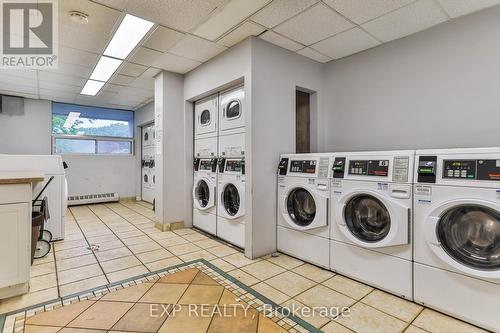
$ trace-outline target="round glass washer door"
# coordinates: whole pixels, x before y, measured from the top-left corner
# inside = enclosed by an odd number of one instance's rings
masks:
[[[211,121],[211,114],[209,110],[206,109],[202,111],[200,117],[200,124],[203,126],[209,125]]]
[[[240,196],[238,190],[234,184],[229,183],[225,187],[222,193],[222,202],[225,210],[229,216],[235,216],[238,212],[240,209]]]
[[[377,198],[368,194],[362,194],[351,198],[347,203],[344,212],[344,218],[348,229],[355,237],[362,241],[371,243],[381,241],[389,234],[391,226],[391,219],[389,211],[385,205]]]
[[[241,114],[241,105],[240,101],[235,99],[236,100],[232,100],[227,104],[226,109],[226,118],[229,119],[233,119],[238,118]]]
[[[500,269],[500,212],[484,206],[478,205],[460,205],[449,209],[442,214],[436,226],[436,234],[444,251],[455,260],[464,265],[474,269],[490,271]]]
[[[288,195],[286,199],[286,206],[287,212],[292,222],[299,226],[304,227],[310,225],[314,221],[316,214],[316,203],[313,196],[307,189],[301,188],[294,188]]]
[[[197,185],[196,187],[195,194],[195,198],[201,208],[207,208],[208,205],[210,201],[210,189],[206,181],[204,180],[200,180]]]

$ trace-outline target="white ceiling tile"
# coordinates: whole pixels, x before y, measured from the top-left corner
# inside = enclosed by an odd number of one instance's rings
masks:
[[[122,89],[117,95],[118,96],[122,95],[127,96],[131,98],[140,98],[142,101],[143,99],[152,97],[154,93],[152,89],[144,89],[136,87],[128,86]]]
[[[250,22],[246,22],[241,25],[218,40],[217,43],[225,46],[230,47],[238,43],[246,38],[250,36],[256,36],[260,34],[266,30],[266,29],[257,24]]]
[[[39,97],[38,93],[30,93],[26,92],[14,91],[6,89],[0,88],[0,94],[15,96],[29,98],[34,99],[38,99]]]
[[[300,14],[274,28],[275,31],[287,37],[306,45],[312,44],[318,41],[353,27],[353,24],[348,21],[329,7],[321,3],[314,6]]]
[[[445,22],[448,18],[434,1],[430,0],[419,0],[419,1],[399,9],[362,25],[363,28],[380,40],[386,42],[410,35],[417,32],[424,30],[440,23]]]
[[[144,78],[138,77],[140,78],[136,78],[129,86],[132,87],[144,89],[149,91],[151,96],[154,92],[154,79],[148,78]]]
[[[318,62],[325,63],[332,60],[331,58],[327,56],[322,54],[315,50],[309,47],[307,47],[303,49],[296,52],[301,55],[302,55]]]
[[[60,46],[59,51],[59,61],[70,64],[75,64],[84,66],[89,67],[94,67],[96,64],[100,56],[99,54],[89,52],[64,46]]]
[[[454,18],[458,17],[493,6],[500,4],[500,0],[438,0],[441,4],[444,9],[450,17]]]
[[[226,47],[217,44],[195,36],[187,35],[185,37],[169,50],[169,53],[183,57],[203,62],[208,60],[226,49]]]
[[[268,28],[272,28],[286,20],[301,12],[307,8],[318,2],[318,0],[274,0],[268,5],[257,13],[251,17],[251,20],[256,22]]]
[[[200,62],[168,53],[164,53],[160,59],[156,63],[155,61],[154,67],[163,69],[169,71],[183,74],[188,72],[201,64]]]
[[[274,32],[269,30],[259,36],[259,38],[281,47],[292,51],[296,51],[303,48],[305,46],[298,43],[280,35]]]
[[[0,91],[11,91],[15,92],[19,94],[38,94],[38,88],[35,86],[27,86],[13,83],[9,82],[0,82]]]
[[[416,0],[339,0],[324,0],[324,2],[349,19],[358,24],[361,24],[385,14],[389,12],[402,7],[415,1]]]
[[[92,68],[75,64],[70,64],[59,62],[58,67],[57,69],[51,70],[50,71],[60,74],[75,76],[83,78],[87,78],[89,77],[92,70]]]
[[[150,67],[139,77],[144,78],[154,78],[161,70],[157,68],[151,67]]]
[[[45,99],[64,98],[69,100],[71,99],[75,99],[79,92],[78,93],[74,93],[57,90],[40,88],[39,90],[40,96],[41,98]]]
[[[134,63],[141,64],[146,66],[150,66],[158,59],[162,56],[162,53],[158,51],[153,50],[143,47],[139,47],[135,52],[130,58],[130,61]]]
[[[186,35],[179,32],[162,26],[158,26],[148,39],[142,44],[149,48],[163,52],[165,52],[182,39]]]
[[[226,0],[204,0],[200,1],[172,0],[129,0],[126,6],[126,11],[131,14],[141,17],[168,27],[183,31],[189,31],[197,26],[209,17],[209,16],[219,5],[223,4]]]
[[[85,78],[68,75],[61,74],[56,72],[44,71],[39,71],[39,80],[42,81],[46,81],[53,82],[61,84],[65,84],[79,86],[83,86],[85,83],[87,79]]]
[[[42,89],[50,90],[59,91],[66,93],[79,93],[84,85],[74,85],[66,84],[50,81],[46,81],[40,80],[38,84],[39,88]]]
[[[133,82],[135,78],[135,77],[128,76],[119,74],[117,74],[113,76],[110,82],[115,84],[122,85],[127,85]]]
[[[37,76],[37,71],[35,70],[21,69],[0,69],[0,78],[4,75],[12,76],[17,77],[21,77],[36,80]]]
[[[223,6],[219,7],[210,17],[209,19],[196,28],[192,33],[196,35],[214,41],[219,37],[236,26],[242,21],[257,11],[272,0],[254,0],[250,1],[246,0],[233,0],[228,2]]]
[[[0,74],[0,82],[5,83],[11,83],[15,85],[25,86],[34,87],[38,87],[38,83],[36,78],[17,76],[15,76],[6,74],[2,74],[1,76]]]
[[[104,5],[121,11],[124,10],[128,1],[129,0],[93,0],[93,1]]]
[[[141,75],[148,67],[141,65],[125,62],[121,67],[119,71],[120,74],[122,74],[136,77]]]
[[[334,59],[338,59],[376,46],[381,43],[359,28],[354,28],[312,45],[311,47],[320,52]]]

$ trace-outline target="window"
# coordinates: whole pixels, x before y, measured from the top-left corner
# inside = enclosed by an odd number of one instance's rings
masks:
[[[94,154],[117,155],[130,155],[133,151],[133,145],[134,115],[133,111],[85,106],[61,103],[52,103],[52,110],[53,154]]]

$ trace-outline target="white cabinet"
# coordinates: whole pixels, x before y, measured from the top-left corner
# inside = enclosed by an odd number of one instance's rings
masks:
[[[27,292],[30,276],[31,244],[31,183],[25,184],[0,184],[0,227],[2,238],[0,245],[0,299],[6,298]]]

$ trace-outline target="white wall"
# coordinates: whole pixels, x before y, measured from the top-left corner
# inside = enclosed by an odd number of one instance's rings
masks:
[[[4,106],[3,111],[0,115],[0,153],[13,154],[51,154],[51,102],[44,100],[24,99],[24,108],[11,109]]]
[[[325,132],[325,151],[389,149],[500,146],[500,90],[499,86],[500,70],[500,45],[498,35],[500,28],[500,8],[493,8],[436,27],[431,29],[327,65],[327,80],[326,85],[328,100],[325,112],[330,130]]]

